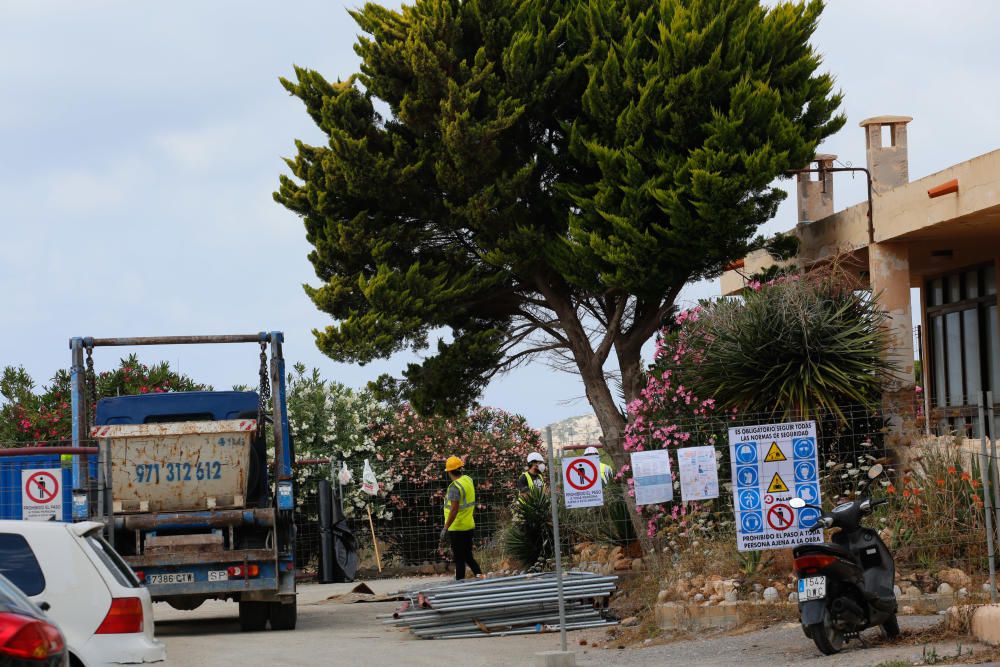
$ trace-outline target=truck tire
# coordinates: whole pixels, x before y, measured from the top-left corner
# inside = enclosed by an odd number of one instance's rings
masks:
[[[265,630],[269,615],[269,604],[266,602],[254,601],[239,601],[239,620],[241,632],[256,632]]]
[[[279,601],[270,602],[270,617],[271,629],[277,631],[295,630],[297,621],[297,601],[293,598],[292,603],[283,603]]]

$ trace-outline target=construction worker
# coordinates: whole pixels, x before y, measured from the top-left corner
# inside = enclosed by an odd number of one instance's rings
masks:
[[[605,463],[599,461],[600,455],[598,449],[593,446],[585,448],[584,455],[590,457],[597,457],[599,464],[600,474],[602,481],[602,485],[606,485],[609,484],[612,478],[613,468]]]
[[[472,479],[464,473],[464,462],[459,457],[452,455],[446,460],[445,469],[451,480],[447,490],[444,511],[445,524],[440,536],[443,543],[449,537],[456,569],[456,580],[463,580],[468,566],[477,578],[482,578],[482,571],[472,554],[472,538],[474,526],[475,491]]]
[[[535,451],[527,455],[527,470],[523,472],[517,481],[516,486],[520,496],[523,497],[536,488],[544,488],[544,479],[545,465],[543,456]]]

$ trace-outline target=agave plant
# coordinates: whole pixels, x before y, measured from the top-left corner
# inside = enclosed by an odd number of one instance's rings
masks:
[[[888,373],[886,315],[870,292],[856,290],[835,270],[798,277],[785,277],[762,287],[747,289],[741,299],[721,300],[708,305],[681,333],[697,361],[696,367],[682,370],[697,387],[698,395],[714,397],[720,407],[786,419],[808,419],[819,413],[831,413],[844,420],[843,406],[874,406],[879,403]]]
[[[540,487],[535,487],[519,498],[514,505],[512,520],[504,535],[504,546],[506,554],[526,566],[536,563],[540,558],[545,559],[554,556],[554,542],[550,500]]]

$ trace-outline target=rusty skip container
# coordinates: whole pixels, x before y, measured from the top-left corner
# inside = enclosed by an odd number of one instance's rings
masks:
[[[256,430],[256,419],[231,419],[218,421],[191,421],[95,426],[91,432],[92,437],[107,444],[109,452],[113,510],[115,514],[190,511],[245,507],[247,503],[248,482],[252,473],[251,441]]]

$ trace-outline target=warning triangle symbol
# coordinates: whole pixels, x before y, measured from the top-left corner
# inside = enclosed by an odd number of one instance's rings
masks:
[[[790,491],[787,486],[778,473],[775,473],[768,488],[768,493],[782,493]]]
[[[776,442],[772,442],[764,461],[767,462],[773,462],[786,461],[787,459],[779,447]]]

